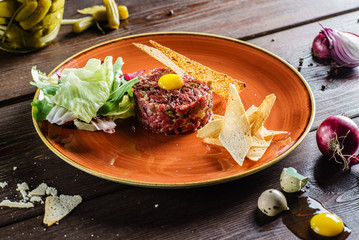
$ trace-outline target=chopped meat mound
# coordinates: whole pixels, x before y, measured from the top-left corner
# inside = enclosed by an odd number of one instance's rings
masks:
[[[159,68],[151,70],[148,74],[141,76],[139,83],[135,84],[133,89],[136,99],[136,115],[140,123],[143,127],[156,133],[173,134],[180,134],[193,132],[204,126],[212,118],[213,93],[206,83],[200,81],[189,75],[182,76],[184,84],[180,89],[172,90],[166,90],[159,87],[158,82],[159,78],[166,74],[173,73],[169,68]]]

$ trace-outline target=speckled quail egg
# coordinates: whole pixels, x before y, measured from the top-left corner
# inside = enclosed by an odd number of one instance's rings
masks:
[[[258,199],[258,208],[265,214],[269,216],[275,216],[279,214],[287,209],[287,201],[283,193],[275,189],[268,189],[262,193]]]
[[[297,172],[297,170],[291,167],[287,168],[284,168],[281,174],[280,179],[280,183],[281,187],[284,191],[288,193],[292,193],[300,191],[306,184],[308,180],[308,177],[303,176]]]

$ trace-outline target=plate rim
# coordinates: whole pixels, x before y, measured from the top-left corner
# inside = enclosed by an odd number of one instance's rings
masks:
[[[100,178],[116,182],[135,186],[159,188],[185,188],[206,186],[223,183],[242,178],[260,171],[269,167],[280,161],[286,157],[301,144],[310,131],[313,124],[316,110],[315,100],[314,95],[308,83],[298,70],[286,61],[277,55],[263,48],[251,43],[230,37],[206,33],[192,32],[172,31],[170,32],[152,32],[137,34],[116,38],[99,43],[80,51],[69,57],[56,66],[47,76],[50,76],[68,62],[80,55],[91,50],[111,43],[133,38],[144,37],[154,35],[189,35],[206,37],[217,38],[248,46],[254,49],[256,49],[278,60],[292,71],[301,81],[305,87],[309,96],[311,112],[309,117],[307,126],[295,143],[283,153],[276,157],[270,161],[248,171],[233,175],[214,179],[189,182],[173,182],[167,183],[151,182],[135,180],[131,180],[119,177],[115,177],[110,175],[101,173],[77,163],[62,153],[51,144],[44,135],[41,130],[38,122],[33,117],[34,106],[32,108],[31,113],[34,126],[37,133],[45,145],[56,155],[69,164],[80,170]],[[37,99],[41,90],[37,88],[33,100]]]

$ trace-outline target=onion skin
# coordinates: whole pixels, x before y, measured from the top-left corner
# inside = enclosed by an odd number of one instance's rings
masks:
[[[312,49],[314,57],[324,60],[331,59],[331,54],[329,48],[329,43],[325,35],[321,31],[315,38],[313,41],[312,45]]]
[[[359,128],[355,122],[349,118],[345,116],[341,115],[336,115],[326,118],[320,125],[316,133],[316,138],[318,147],[322,154],[330,159],[333,158],[338,162],[342,162],[344,164],[344,168],[349,168],[350,159],[357,150],[359,145]]]

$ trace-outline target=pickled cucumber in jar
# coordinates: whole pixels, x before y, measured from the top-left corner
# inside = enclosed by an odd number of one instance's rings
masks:
[[[61,21],[63,14],[65,0],[0,0],[0,49],[12,52],[22,52],[22,53],[34,51],[44,47],[51,43],[56,37],[61,25]]]

